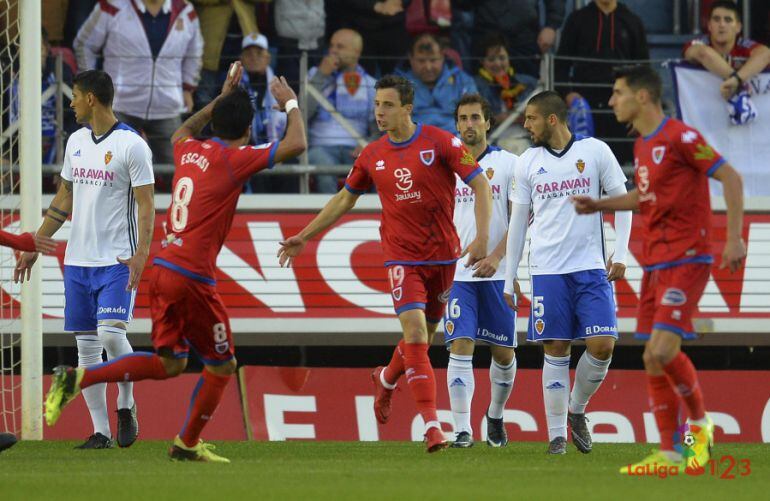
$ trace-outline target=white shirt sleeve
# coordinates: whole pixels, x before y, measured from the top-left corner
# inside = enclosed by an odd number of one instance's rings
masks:
[[[525,245],[529,214],[529,204],[524,205],[514,202],[512,208],[512,212],[509,224],[508,234],[506,248],[506,262],[504,292],[506,294],[513,295],[514,291],[513,285]]]
[[[97,1],[92,12],[88,18],[83,24],[77,34],[73,44],[74,52],[76,56],[78,66],[81,71],[95,69],[98,61],[99,55],[105,45],[110,29],[110,22],[113,16],[105,12]]]
[[[516,186],[515,173],[516,175],[516,168],[518,163],[518,159],[515,155],[511,155],[511,158],[508,183],[508,199],[510,202],[514,202],[514,193]]]
[[[531,203],[531,186],[528,177],[527,161],[521,156],[515,163],[514,172],[514,179],[512,185],[514,185],[513,195],[511,201],[515,204],[521,204],[529,207]]]
[[[601,152],[600,156],[601,160],[599,164],[601,185],[605,192],[609,192],[616,189],[620,186],[624,186],[627,180],[615,156],[609,146],[605,142],[600,142],[601,148]]]
[[[612,257],[612,261],[616,263],[627,264],[628,248],[632,226],[632,211],[615,211],[615,226],[616,238],[614,250]],[[612,197],[624,195],[627,191],[624,184],[612,190],[608,190],[607,194]]]
[[[136,187],[150,184],[154,184],[154,176],[152,162],[152,154],[150,149],[145,141],[138,137],[128,148],[126,153],[127,157],[126,159],[128,167],[130,180],[133,187]]]

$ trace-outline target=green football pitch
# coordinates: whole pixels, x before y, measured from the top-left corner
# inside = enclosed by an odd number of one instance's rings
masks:
[[[166,499],[218,501],[228,499],[324,499],[389,500],[508,499],[652,499],[661,494],[689,500],[712,499],[765,499],[770,491],[770,445],[750,444],[717,444],[715,468],[697,477],[681,474],[675,477],[639,476],[629,477],[618,474],[619,466],[642,458],[651,447],[643,444],[597,444],[590,455],[581,455],[570,444],[567,456],[546,456],[544,443],[513,443],[503,449],[492,449],[479,442],[471,449],[450,449],[428,456],[420,443],[393,442],[369,443],[331,442],[218,442],[217,452],[231,459],[232,464],[173,463],[166,458],[167,442],[139,442],[127,450],[74,451],[72,442],[21,443],[0,455],[0,500],[60,499],[112,501],[126,499],[149,501]],[[737,462],[725,475],[731,457]]]

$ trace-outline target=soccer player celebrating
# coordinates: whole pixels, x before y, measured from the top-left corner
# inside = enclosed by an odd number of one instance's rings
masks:
[[[743,211],[742,178],[702,137],[699,132],[679,121],[665,117],[661,107],[662,84],[659,75],[648,66],[633,66],[619,70],[610,102],[618,121],[633,125],[640,135],[635,144],[635,188],[625,195],[599,200],[586,196],[574,197],[575,210],[583,215],[605,210],[639,210],[642,220],[642,253],[639,260],[644,269],[638,315],[637,332],[648,337],[643,357],[651,406],[661,437],[661,449],[633,466],[654,465],[663,466],[682,465],[682,456],[674,446],[674,438],[677,433],[679,398],[685,403],[695,444],[687,467],[704,466],[709,459],[713,438],[713,423],[706,413],[702,393],[694,367],[688,356],[681,351],[682,338],[692,338],[692,316],[708,281],[713,258],[710,253],[711,225],[711,209],[707,177],[711,176],[723,183],[727,210],[727,237],[720,267],[736,272],[747,253],[741,235]],[[626,465],[620,472],[629,471]]]
[[[530,133],[535,146],[522,154],[516,168],[513,206],[508,235],[505,294],[512,308],[513,281],[523,252],[530,206],[533,214],[529,266],[532,277],[532,301],[527,340],[542,342],[545,351],[542,382],[549,441],[548,454],[566,454],[567,424],[569,420],[573,442],[580,452],[589,453],[592,449],[592,440],[586,423],[585,410],[590,399],[599,388],[607,373],[617,336],[616,310],[610,282],[623,277],[631,228],[631,212],[617,212],[615,219],[617,235],[613,257],[607,260],[604,248],[603,217],[599,214],[587,219],[577,216],[570,203],[570,195],[587,194],[598,197],[603,191],[613,196],[626,193],[624,174],[609,147],[600,140],[572,135],[566,124],[567,108],[561,97],[553,91],[545,91],[531,98],[525,110],[525,127]],[[571,342],[583,338],[587,346],[577,365],[571,394],[569,369]]]
[[[290,265],[309,240],[329,227],[354,206],[358,198],[375,184],[382,206],[382,242],[394,306],[402,327],[403,339],[398,345],[388,367],[375,369],[373,380],[376,388],[375,415],[380,423],[386,423],[391,413],[390,397],[401,374],[405,373],[417,408],[423,418],[428,452],[440,451],[447,445],[437,417],[435,377],[428,355],[428,346],[439,322],[449,294],[456,261],[467,253],[466,267],[475,264],[486,256],[491,205],[489,184],[471,153],[463,146],[462,141],[436,127],[414,123],[411,118],[414,94],[413,85],[403,77],[389,75],[380,79],[375,86],[375,116],[379,129],[388,133],[364,149],[348,175],[345,185],[301,232],[281,243],[280,264]],[[455,173],[475,192],[476,237],[462,252],[453,222]]]
[[[457,266],[445,316],[444,336],[450,352],[447,373],[447,383],[456,436],[452,448],[467,448],[473,445],[470,409],[475,386],[472,362],[475,344],[479,341],[490,345],[492,360],[489,371],[491,399],[486,415],[488,445],[498,447],[507,445],[507,436],[503,421],[503,410],[512,390],[516,369],[514,348],[516,344],[515,313],[506,305],[503,295],[506,239],[516,156],[501,149],[487,144],[487,133],[490,128],[491,109],[489,103],[478,94],[466,94],[459,100],[455,111],[456,125],[464,144],[476,159],[490,183],[492,194],[492,216],[490,226],[487,256],[471,268]],[[468,246],[475,237],[474,192],[459,178],[456,185],[454,221],[462,246]]]
[[[36,234],[52,236],[72,213],[72,227],[64,258],[65,317],[64,330],[76,333],[79,368],[102,364],[102,351],[111,360],[133,351],[126,336],[127,325],[132,317],[136,289],[149,254],[154,222],[152,151],[135,130],[117,120],[112,109],[114,89],[110,76],[102,71],[90,70],[78,74],[73,81],[72,107],[78,123],[86,125],[71,136],[67,143],[61,175],[62,182]],[[106,385],[96,385],[83,392],[93,422],[94,432],[79,449],[99,449],[113,447],[106,401]],[[131,383],[119,379],[117,443],[122,447],[129,447],[138,437],[138,425]],[[14,275],[16,281],[27,278],[38,254],[25,252],[18,259]]]
[[[137,352],[98,366],[74,369],[63,367],[57,368],[46,402],[46,420],[50,426],[58,419],[62,408],[81,390],[102,382],[151,379],[160,380],[176,376],[185,370],[189,348],[193,349],[205,365],[202,375],[193,392],[187,417],[169,452],[171,459],[226,463],[230,460],[213,453],[213,446],[200,440],[201,431],[212,416],[236,367],[232,335],[225,306],[216,290],[215,279],[216,258],[229,231],[243,184],[254,174],[279,162],[295,157],[305,150],[306,140],[296,96],[283,78],[271,81],[270,90],[278,104],[288,115],[287,133],[281,142],[248,147],[253,113],[248,93],[237,87],[243,73],[239,62],[232,65],[220,96],[186,121],[172,136],[176,169],[173,181],[173,193],[165,224],[169,232],[163,244],[163,248],[154,259],[150,288],[152,339],[157,353]],[[216,137],[205,141],[193,139],[210,120]]]

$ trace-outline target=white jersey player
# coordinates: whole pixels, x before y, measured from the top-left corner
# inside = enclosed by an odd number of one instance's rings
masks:
[[[456,125],[465,145],[474,156],[487,177],[492,191],[492,215],[489,232],[488,256],[473,267],[466,267],[462,260],[458,262],[444,320],[445,341],[450,352],[447,374],[447,383],[456,436],[452,447],[465,448],[472,446],[471,405],[475,384],[472,360],[476,340],[490,345],[492,356],[490,370],[491,400],[487,412],[487,444],[498,447],[507,445],[507,437],[503,423],[503,409],[512,389],[516,368],[514,348],[516,344],[515,312],[508,308],[503,297],[506,239],[516,156],[499,148],[487,145],[486,134],[490,127],[491,110],[487,101],[478,94],[466,94],[460,99],[456,108]],[[476,237],[474,194],[471,188],[458,178],[456,187],[454,221],[463,248],[467,247]]]
[[[603,191],[612,196],[626,193],[626,179],[611,150],[603,141],[572,135],[566,126],[567,106],[557,92],[547,91],[532,97],[526,108],[525,126],[536,146],[523,153],[518,162],[515,174],[516,187],[508,236],[508,256],[505,293],[510,294],[525,242],[529,212],[532,211],[529,266],[532,277],[532,301],[527,340],[543,342],[545,354],[542,383],[549,438],[549,454],[566,453],[567,422],[569,421],[574,444],[583,454],[591,451],[592,443],[585,419],[585,409],[591,396],[597,391],[606,375],[617,336],[617,323],[613,293],[610,282],[623,277],[631,226],[631,211],[617,212],[615,218],[617,234],[614,256],[609,262],[605,256],[602,214],[587,216],[576,215],[569,198],[574,195],[587,195],[597,199]],[[571,341],[585,339],[586,350],[577,364],[574,386],[570,394],[569,366]]]
[[[152,154],[146,143],[134,130],[118,121],[112,111],[113,85],[108,73],[93,70],[81,73],[74,78],[72,106],[79,124],[88,124],[71,136],[66,147],[61,184],[37,233],[51,237],[72,213],[72,225],[64,260],[65,309],[65,331],[75,332],[80,366],[100,364],[104,350],[110,360],[133,351],[126,337],[126,328],[132,317],[136,289],[149,252],[154,221]],[[93,421],[94,432],[80,448],[95,449],[113,447],[106,402],[105,384],[88,387],[83,393]],[[122,447],[130,446],[139,434],[131,382],[119,383],[117,442]],[[16,265],[15,280],[27,278],[38,254],[24,252]]]

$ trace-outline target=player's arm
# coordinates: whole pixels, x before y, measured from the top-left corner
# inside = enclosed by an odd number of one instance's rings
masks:
[[[219,95],[200,110],[188,118],[172,135],[170,139],[172,146],[182,139],[198,135],[208,123],[211,119],[214,108],[218,99],[229,93],[238,87],[242,77],[242,68],[240,62],[236,61],[230,65],[226,79]]]
[[[50,237],[65,223],[71,212],[73,200],[72,190],[73,190],[72,182],[62,178],[57,192],[49,206],[44,219],[42,223],[34,235],[43,239]],[[14,282],[29,280],[32,267],[36,261],[38,254],[34,252],[23,252],[17,256],[16,265],[14,269]]]
[[[289,111],[287,115],[287,126],[284,138],[278,143],[273,162],[277,163],[294,158],[304,152],[307,147],[307,142],[302,114],[297,106],[297,97],[294,91],[288,84],[284,77],[275,78],[270,83],[270,91],[275,98],[281,111],[285,111],[288,104],[293,100],[293,104],[289,106]]]
[[[515,285],[517,269],[522,256],[526,238],[527,227],[529,215],[529,205],[514,202],[512,206],[511,216],[507,235],[506,248],[506,265],[504,294],[506,301],[511,308],[516,310]]]
[[[155,210],[154,205],[154,184],[146,184],[148,185],[137,186],[132,189],[138,208],[138,240],[137,247],[134,253],[131,257],[126,259],[118,257],[117,261],[129,267],[129,279],[125,290],[133,290],[137,288],[149,254],[153,234]]]
[[[727,209],[727,237],[722,255],[722,261],[720,265],[720,269],[727,267],[733,272],[737,271],[746,255],[746,247],[742,237],[744,204],[743,197],[743,183],[741,175],[729,164],[725,162],[711,175],[722,183],[724,196]]]
[[[614,252],[607,263],[608,280],[611,281],[622,279],[625,275],[629,241],[632,227],[632,210],[615,211],[615,224],[616,236]],[[623,197],[627,192],[625,185],[621,185],[613,190],[607,190],[607,194],[611,197]]]
[[[474,206],[476,237],[462,253],[461,257],[468,255],[465,267],[472,266],[486,257],[489,237],[489,226],[492,212],[491,191],[489,184],[485,176],[480,175],[476,175],[466,183],[474,190]]]
[[[325,230],[335,223],[343,215],[352,209],[355,205],[360,195],[352,192],[345,187],[330,199],[318,215],[304,228],[298,234],[279,243],[281,247],[278,252],[279,262],[281,266],[290,266],[296,256],[300,254],[307,242],[321,232]]]
[[[630,211],[638,209],[639,203],[638,190],[635,188],[623,195],[600,199],[594,199],[588,196],[574,196],[570,197],[575,209],[578,214],[591,214],[600,211]]]

